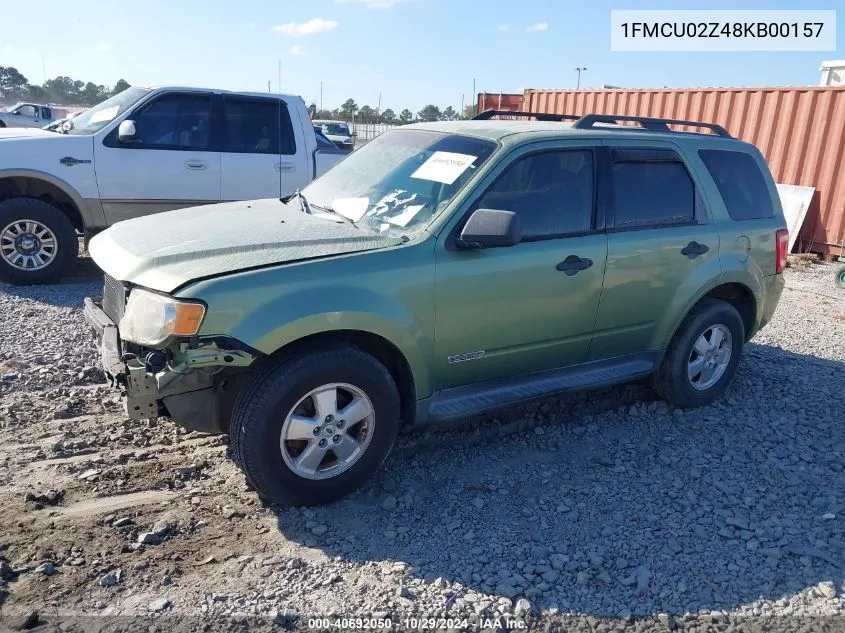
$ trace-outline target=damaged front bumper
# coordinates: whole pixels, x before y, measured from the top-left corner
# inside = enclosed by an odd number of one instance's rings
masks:
[[[166,416],[190,430],[212,433],[227,433],[235,396],[244,382],[257,355],[239,345],[240,349],[230,349],[219,346],[220,338],[192,347],[185,346],[180,352],[178,361],[174,365],[169,361],[162,367],[151,366],[141,349],[133,350],[121,342],[118,327],[106,313],[98,300],[89,297],[84,299],[84,317],[95,332],[102,367],[112,384],[122,392],[125,414],[130,419],[142,419]]]

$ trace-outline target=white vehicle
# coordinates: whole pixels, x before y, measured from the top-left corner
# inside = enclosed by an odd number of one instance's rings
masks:
[[[348,151],[352,151],[354,146],[353,138],[356,134],[351,131],[347,122],[343,121],[321,120],[313,120],[312,122],[315,128],[320,128],[324,136],[325,136],[341,149]]]
[[[43,125],[41,129],[53,131],[61,131],[59,128],[67,122],[72,119],[82,114],[84,111],[77,112],[71,113],[64,117],[53,121],[44,126]]]
[[[60,133],[39,129],[0,129],[0,280],[15,283],[36,283],[56,280],[66,273],[78,254],[78,234],[89,236],[121,220],[184,207],[229,201],[284,197],[305,186],[347,155],[337,148],[319,147],[305,104],[300,97],[262,93],[233,93],[224,91],[173,87],[151,88],[132,87],[84,112],[59,128]]]
[[[6,127],[19,128],[39,128],[49,124],[55,120],[56,114],[51,106],[41,104],[25,103],[18,103],[8,108],[4,111],[0,111],[0,128]]]

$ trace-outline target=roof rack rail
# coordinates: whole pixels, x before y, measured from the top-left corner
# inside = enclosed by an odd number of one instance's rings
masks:
[[[576,129],[594,129],[596,123],[606,123],[613,124],[622,121],[639,122],[643,128],[650,131],[665,132],[674,132],[668,128],[668,124],[705,128],[710,130],[720,137],[732,138],[728,131],[720,125],[714,123],[710,123],[676,119],[620,115],[587,114],[577,120],[572,127]]]
[[[577,115],[565,114],[540,113],[521,111],[511,111],[490,109],[482,112],[474,116],[472,120],[488,120],[496,116],[525,117],[534,117],[539,121],[560,121],[569,120],[576,121],[583,118]]]

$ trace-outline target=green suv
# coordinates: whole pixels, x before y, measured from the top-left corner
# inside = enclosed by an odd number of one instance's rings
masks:
[[[744,344],[771,319],[781,294],[788,238],[775,184],[759,151],[712,124],[629,117],[536,117],[536,121],[484,120],[408,125],[381,135],[290,198],[202,206],[119,222],[90,241],[91,256],[106,273],[103,297],[85,300],[85,316],[97,332],[104,369],[123,393],[129,418],[169,417],[190,430],[230,434],[232,454],[253,487],[268,501],[302,505],[325,503],[350,493],[374,474],[389,453],[401,426],[462,418],[554,394],[647,378],[661,396],[677,407],[701,407],[719,398],[735,375]],[[672,132],[671,125],[707,127],[710,133]]]

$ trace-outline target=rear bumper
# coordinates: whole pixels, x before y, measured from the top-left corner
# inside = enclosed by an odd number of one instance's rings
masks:
[[[760,317],[756,329],[754,333],[758,332],[770,322],[774,315],[785,285],[785,279],[783,274],[774,274],[764,278],[764,292],[760,309]]]
[[[200,370],[177,372],[167,368],[154,374],[148,371],[145,361],[134,354],[124,354],[117,325],[106,314],[97,300],[89,297],[84,299],[84,316],[94,332],[100,355],[101,365],[113,386],[121,392],[126,416],[130,419],[146,419],[165,415],[178,424],[191,430],[209,433],[227,433],[234,396],[230,386],[239,382],[236,377],[210,374]]]

